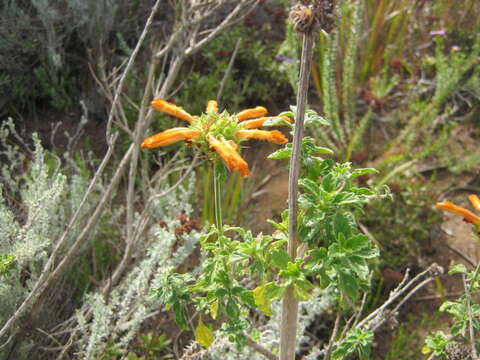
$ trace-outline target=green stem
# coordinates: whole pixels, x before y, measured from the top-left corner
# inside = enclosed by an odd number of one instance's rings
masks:
[[[221,188],[219,176],[217,169],[218,163],[214,162],[213,166],[214,190],[214,206],[215,220],[215,224],[219,232],[223,231],[222,230],[222,219],[221,196]]]

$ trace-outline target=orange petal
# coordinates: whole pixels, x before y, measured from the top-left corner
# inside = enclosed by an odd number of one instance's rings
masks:
[[[277,117],[261,117],[261,118],[250,120],[244,122],[243,125],[245,128],[246,129],[256,129],[262,126],[266,121],[275,118],[279,118]],[[286,121],[291,123],[292,121],[293,120],[286,116],[281,116],[282,119]]]
[[[208,113],[213,112],[218,113],[218,104],[215,100],[211,100],[207,102],[206,113]]]
[[[264,140],[278,144],[284,144],[288,142],[288,140],[280,131],[276,130],[269,131],[261,130],[240,130],[236,132],[236,137],[243,140],[253,139],[257,139]]]
[[[220,141],[211,135],[209,135],[208,140],[210,147],[214,149],[224,161],[228,167],[232,170],[237,170],[241,173],[242,177],[247,177],[250,175],[248,165],[235,149],[230,142],[222,138]]]
[[[480,200],[478,196],[474,194],[470,194],[468,197],[472,205],[475,209],[480,211]]]
[[[450,202],[446,201],[446,202],[437,203],[435,206],[440,209],[449,212],[460,215],[464,218],[464,221],[469,223],[476,224],[480,224],[480,217],[474,214],[470,211],[462,207],[456,205]]]
[[[169,145],[176,142],[184,140],[189,140],[197,138],[201,135],[201,132],[197,130],[192,130],[187,128],[183,128],[172,128],[144,139],[141,145],[141,149],[148,148],[154,148]]]
[[[191,123],[194,119],[194,117],[188,113],[182,108],[173,104],[170,103],[162,99],[156,99],[152,101],[151,102],[152,107],[158,111],[168,114]]]
[[[252,109],[248,109],[244,110],[237,114],[236,115],[236,119],[239,121],[256,118],[264,116],[268,113],[268,110],[263,107],[259,106],[257,107]]]

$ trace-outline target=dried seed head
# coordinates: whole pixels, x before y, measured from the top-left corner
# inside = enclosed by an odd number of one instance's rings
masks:
[[[289,19],[293,24],[296,31],[302,33],[308,33],[312,31],[312,27],[314,20],[314,14],[312,9],[310,6],[302,4],[295,4],[291,9],[289,15]]]
[[[293,24],[296,31],[302,33],[309,33],[313,31],[318,31],[322,30],[329,33],[334,29],[336,23],[335,0],[300,0],[297,4],[292,7],[290,11],[289,18]]]
[[[444,268],[436,263],[434,263],[431,265],[430,274],[432,276],[438,276],[444,274]]]

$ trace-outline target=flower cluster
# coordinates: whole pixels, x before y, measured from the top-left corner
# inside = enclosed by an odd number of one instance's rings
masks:
[[[469,210],[451,203],[451,202],[446,201],[442,202],[436,204],[436,207],[442,210],[456,214],[462,216],[464,221],[468,223],[475,224],[477,232],[480,232],[480,216],[476,215]],[[468,196],[468,198],[472,205],[476,210],[480,211],[480,198],[476,195],[472,194]]]
[[[257,139],[269,141],[278,144],[283,144],[289,141],[279,130],[266,131],[257,129],[264,125],[269,120],[277,119],[274,117],[267,117],[267,108],[259,107],[244,110],[236,114],[231,115],[225,111],[219,113],[217,101],[212,100],[207,103],[206,112],[198,116],[193,116],[181,108],[162,99],[155,99],[151,103],[154,109],[183,120],[189,123],[190,127],[182,127],[172,128],[149,137],[144,140],[141,145],[142,148],[154,148],[168,145],[182,140],[197,146],[206,153],[210,153],[210,149],[214,150],[231,170],[238,170],[244,178],[250,175],[248,165],[238,152],[238,145],[243,141],[251,139]],[[292,122],[290,118],[283,116],[278,118],[282,121]]]

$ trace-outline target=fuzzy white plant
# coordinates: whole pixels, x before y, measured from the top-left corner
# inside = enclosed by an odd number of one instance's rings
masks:
[[[91,176],[88,172],[71,166],[64,166],[60,172],[60,163],[73,164],[74,160],[66,152],[62,159],[44,149],[38,136],[34,133],[31,141],[17,133],[11,118],[0,125],[0,155],[2,159],[0,166],[1,177],[0,188],[0,255],[3,259],[6,255],[12,260],[6,270],[1,263],[0,280],[0,323],[5,324],[15,312],[20,304],[29,296],[39,278],[52,251],[65,229],[65,225],[80,202]],[[86,203],[77,226],[73,227],[63,249],[67,249],[82,229],[86,216],[92,211],[94,195]],[[32,339],[19,340],[15,354],[16,358],[21,359],[22,349],[32,348]],[[52,325],[51,312],[43,312],[43,320],[48,319],[48,324]],[[61,289],[63,293],[68,293],[68,289],[62,288],[65,284],[59,281],[55,289]],[[7,345],[0,349],[0,359],[10,349]],[[103,191],[103,184],[100,180],[97,191]],[[68,179],[62,172],[69,173]],[[45,297],[42,301],[49,301]],[[110,219],[116,219],[110,215]]]
[[[50,248],[60,231],[61,214],[58,210],[65,199],[61,199],[67,187],[66,177],[62,174],[53,170],[47,164],[46,155],[38,138],[34,133],[33,138],[34,145],[33,158],[28,171],[21,173],[17,173],[19,165],[16,161],[26,158],[19,155],[20,149],[10,145],[3,154],[8,159],[2,165],[2,173],[10,175],[3,178],[3,182],[0,186],[0,253],[11,255],[15,262],[9,271],[0,278],[0,323],[4,323],[14,311],[19,302],[26,296],[37,279],[40,271],[49,254]],[[2,125],[0,140],[2,144],[6,143],[6,137],[12,132],[7,129],[13,129],[12,122],[7,122]],[[4,188],[8,188],[8,193],[16,196],[15,202],[12,198],[7,200],[4,195]]]
[[[80,328],[80,336],[77,342],[77,357],[83,359],[100,358],[107,350],[125,354],[130,344],[138,334],[140,327],[144,321],[159,309],[160,304],[151,294],[163,275],[164,269],[178,266],[192,253],[201,234],[195,231],[182,235],[182,245],[173,252],[173,246],[177,240],[173,230],[166,229],[157,224],[150,229],[147,237],[150,241],[143,253],[137,252],[135,257],[143,257],[121,282],[106,295],[99,293],[87,296],[85,302],[92,310],[92,316],[88,320],[85,313],[77,312],[77,321]],[[186,187],[182,187],[155,202],[152,211],[155,217],[161,218],[169,224],[169,228],[173,229],[181,224],[175,217],[180,213],[190,214],[192,208],[188,201],[193,190],[193,178]]]

